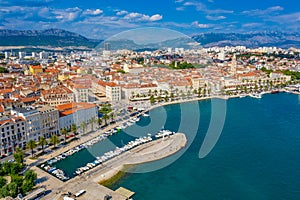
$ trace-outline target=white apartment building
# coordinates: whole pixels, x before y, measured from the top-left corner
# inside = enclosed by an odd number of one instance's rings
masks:
[[[24,108],[16,108],[10,111],[12,115],[24,118],[26,123],[26,141],[33,140],[37,142],[40,137],[44,137],[47,138],[51,137],[51,135],[55,134],[59,134],[59,129],[58,110],[49,106],[41,106],[37,108],[30,107]]]
[[[74,123],[78,129],[83,121],[87,124],[88,124],[90,119],[92,118],[97,119],[98,117],[98,109],[96,105],[94,104],[83,102],[74,102],[76,103],[72,103],[60,105],[56,108],[59,110],[59,116],[60,129],[67,128],[65,129],[70,130],[71,127]]]
[[[1,117],[0,122],[0,132],[1,130],[0,137],[0,156],[3,155],[8,155],[12,153],[17,148],[25,148],[26,146],[26,125],[25,120],[21,117],[16,117],[10,116],[8,117]]]

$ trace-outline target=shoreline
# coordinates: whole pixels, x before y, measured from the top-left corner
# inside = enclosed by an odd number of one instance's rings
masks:
[[[85,134],[87,135],[82,135],[82,138],[78,138],[78,139],[49,154],[41,155],[38,159],[39,164],[43,163],[52,158],[58,156],[63,153],[64,153],[69,150],[85,143],[96,138],[105,133],[105,132],[115,128],[132,119],[133,118],[138,117],[156,108],[157,108],[169,105],[198,101],[207,100],[215,98],[227,100],[233,98],[237,98],[241,96],[239,95],[230,95],[232,96],[224,95],[214,95],[212,96],[204,97],[200,97],[189,99],[185,99],[179,100],[160,103],[157,104],[149,107],[135,115],[125,120],[111,124],[107,126],[103,129],[101,129]],[[282,89],[278,91],[281,92],[289,93],[293,94],[300,95],[300,92],[291,91],[287,91],[287,90]],[[28,162],[29,165],[36,162],[38,160],[26,159],[26,163]],[[262,94],[271,94],[272,91],[265,91],[267,92],[262,92]]]

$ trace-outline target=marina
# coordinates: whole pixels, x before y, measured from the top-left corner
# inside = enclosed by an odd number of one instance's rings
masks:
[[[121,147],[115,147],[115,149],[106,152],[102,155],[96,157],[93,161],[86,163],[81,163],[84,165],[77,168],[73,174],[67,174],[64,170],[59,168],[56,163],[65,159],[72,155],[77,153],[94,145],[106,139],[116,131],[116,129],[112,129],[111,131],[105,132],[105,135],[101,135],[70,150],[55,157],[55,158],[48,160],[44,163],[40,165],[40,168],[62,181],[66,181],[92,169],[99,165],[103,164],[111,159],[120,155],[136,147],[149,142],[156,139],[168,137],[176,133],[168,130],[162,130],[158,132],[153,136],[149,133],[143,137],[135,138],[134,140],[130,141],[125,145]]]

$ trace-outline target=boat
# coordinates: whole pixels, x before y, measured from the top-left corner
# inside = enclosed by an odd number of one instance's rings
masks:
[[[150,115],[145,113],[141,116],[145,117],[149,117]]]
[[[250,94],[249,96],[255,98],[260,98],[258,99],[262,98],[262,94],[258,93],[252,93],[254,94]]]
[[[240,93],[239,98],[243,98],[247,96],[246,94],[241,94]]]

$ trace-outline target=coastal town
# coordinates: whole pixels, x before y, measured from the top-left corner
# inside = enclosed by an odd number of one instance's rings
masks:
[[[29,52],[3,51],[0,55],[0,123],[1,127],[0,144],[0,154],[3,165],[17,162],[17,158],[21,156],[21,166],[27,170],[33,170],[38,176],[34,178],[49,177],[50,182],[48,186],[42,183],[30,186],[23,195],[29,195],[32,190],[44,186],[51,192],[44,198],[60,199],[56,196],[62,197],[62,190],[70,189],[80,182],[88,184],[87,177],[91,169],[105,162],[113,162],[120,155],[125,155],[132,147],[135,151],[143,145],[154,151],[149,144],[156,143],[164,136],[175,144],[165,142],[165,155],[157,155],[145,161],[141,156],[136,158],[130,157],[126,160],[121,160],[120,163],[131,163],[136,159],[140,159],[141,163],[159,159],[175,153],[185,146],[186,139],[176,133],[163,132],[157,135],[158,139],[153,141],[150,135],[146,136],[108,153],[96,159],[88,165],[77,169],[75,178],[70,180],[62,171],[50,165],[62,159],[98,142],[137,122],[140,116],[147,117],[147,112],[155,107],[172,103],[213,98],[248,97],[260,98],[265,93],[291,92],[300,94],[300,49],[282,49],[274,47],[262,47],[254,49],[250,49],[243,46],[202,48],[195,49],[171,48],[150,51],[116,50],[111,50],[106,42],[102,51],[46,52]],[[2,197],[19,195],[18,190],[8,189],[6,193],[1,193]],[[103,187],[104,194],[119,196],[116,192]],[[55,188],[63,181],[72,181],[64,188]],[[99,185],[99,178],[92,183]],[[52,178],[54,170],[56,178]],[[85,191],[87,196],[91,193]]]

